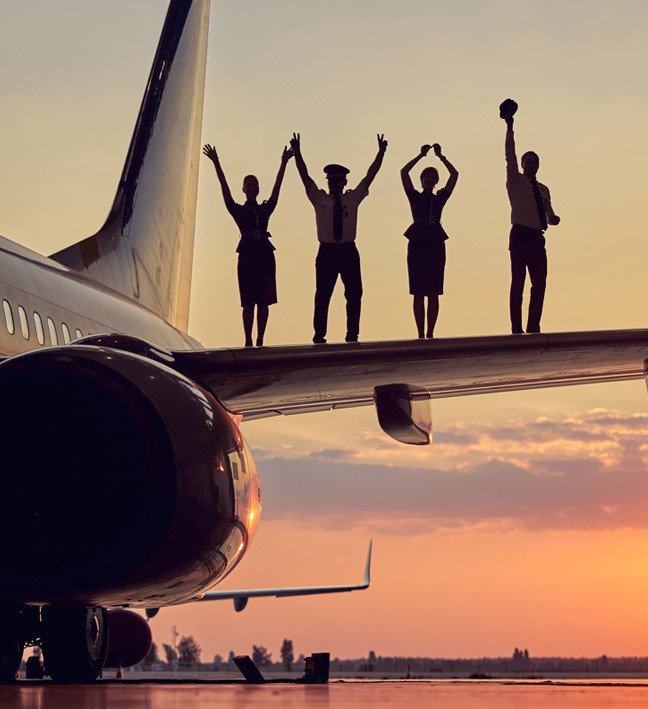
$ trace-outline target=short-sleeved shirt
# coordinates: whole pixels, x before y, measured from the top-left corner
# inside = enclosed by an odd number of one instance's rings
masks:
[[[333,216],[335,200],[333,196],[324,190],[312,186],[307,196],[313,205],[316,216],[317,236],[320,243],[342,243],[355,241],[357,228],[357,214],[359,205],[368,194],[368,188],[362,180],[355,189],[346,190],[341,196],[343,216],[343,233],[341,242],[336,242],[333,233]]]
[[[240,241],[237,249],[237,253],[246,248],[264,247],[274,251],[274,247],[269,240],[270,236],[268,229],[269,219],[277,204],[272,200],[268,200],[259,204],[247,201],[243,204],[237,204],[233,200],[226,202],[226,207],[234,219],[240,231]]]
[[[408,238],[413,239],[436,237],[447,240],[447,235],[441,224],[441,218],[443,209],[450,196],[446,188],[442,188],[435,193],[410,189],[406,190],[406,195],[410,203],[413,222],[405,233]]]

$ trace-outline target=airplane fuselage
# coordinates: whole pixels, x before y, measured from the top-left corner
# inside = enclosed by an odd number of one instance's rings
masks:
[[[90,334],[109,333],[121,333],[133,336],[167,349],[193,349],[201,346],[194,339],[174,328],[158,315],[123,295],[91,280],[53,261],[0,236],[0,295],[3,312],[0,316],[0,354],[10,356],[45,346],[62,345]],[[37,318],[41,320],[43,332],[42,342],[39,341]],[[21,326],[20,307],[23,311],[27,326]],[[11,309],[11,315],[7,315],[5,301]],[[13,328],[8,320],[13,320]]]

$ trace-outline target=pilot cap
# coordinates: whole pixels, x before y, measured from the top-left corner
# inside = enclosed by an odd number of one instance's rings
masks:
[[[341,165],[337,164],[330,164],[325,166],[323,170],[327,177],[346,176],[350,171],[349,169]]]
[[[500,104],[499,108],[499,112],[500,118],[505,119],[509,117],[513,117],[517,111],[518,105],[513,99],[507,98]]]

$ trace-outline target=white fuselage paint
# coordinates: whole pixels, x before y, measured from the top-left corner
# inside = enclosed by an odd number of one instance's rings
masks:
[[[0,301],[6,300],[11,306],[14,333],[10,333],[4,310],[4,304],[0,302],[0,355],[11,356],[41,347],[54,345],[47,320],[51,319],[55,325],[58,344],[65,345],[63,325],[67,326],[72,340],[91,334],[116,333],[130,335],[167,349],[194,349],[200,346],[198,342],[166,323],[164,319],[120,293],[100,285],[52,260],[29,250],[0,236]],[[23,337],[18,306],[24,308],[29,326],[29,338]],[[44,345],[38,342],[34,313],[41,317],[44,333]]]

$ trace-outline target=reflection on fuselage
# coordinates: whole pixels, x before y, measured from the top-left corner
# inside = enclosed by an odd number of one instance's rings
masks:
[[[89,334],[106,333],[119,333],[134,336],[168,349],[194,349],[200,345],[195,340],[171,326],[161,317],[117,292],[96,283],[48,258],[0,236],[0,296],[3,313],[0,325],[0,355],[11,356],[42,347],[65,344]]]

